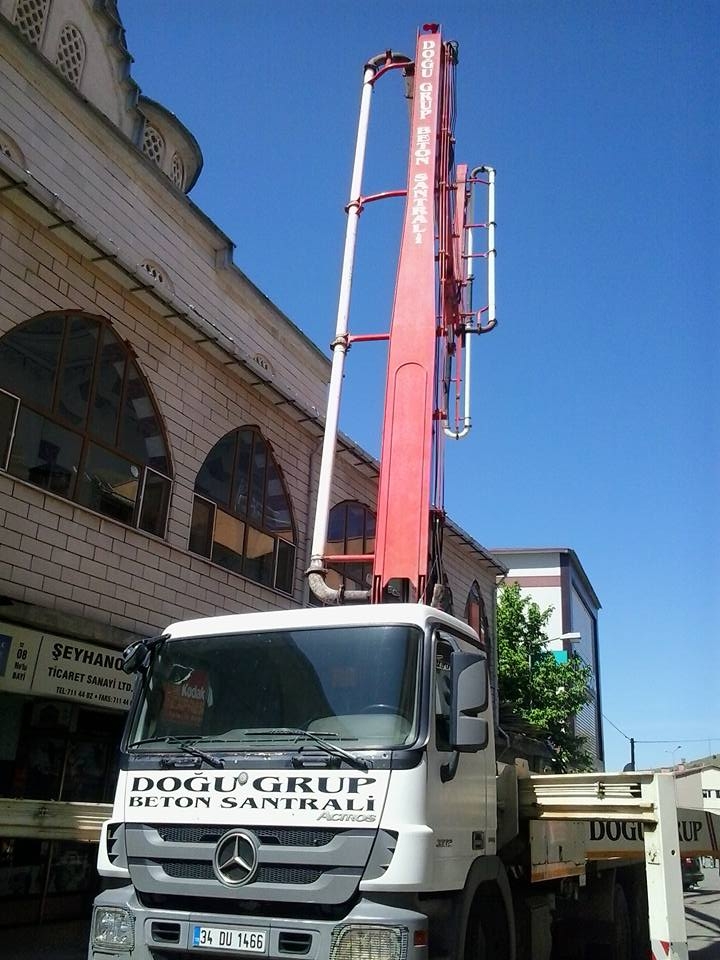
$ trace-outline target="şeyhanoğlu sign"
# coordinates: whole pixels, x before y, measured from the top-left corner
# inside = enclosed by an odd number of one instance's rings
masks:
[[[133,686],[132,681],[121,669],[122,658],[118,651],[0,621],[0,691],[55,697],[82,702],[93,706],[121,710],[128,710]]]

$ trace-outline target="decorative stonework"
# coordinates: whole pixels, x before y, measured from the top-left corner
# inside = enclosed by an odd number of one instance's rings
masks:
[[[18,0],[15,15],[14,22],[23,36],[34,46],[39,46],[42,37],[49,4],[49,0]]]
[[[145,155],[159,166],[162,166],[165,150],[165,143],[164,139],[157,129],[150,124],[146,123],[143,136],[142,150]]]
[[[21,150],[13,139],[7,134],[0,130],[0,153],[2,154],[26,170],[26,162]]]
[[[165,270],[152,260],[146,259],[140,265],[140,269],[144,270],[155,282],[158,285],[172,291],[172,285]]]
[[[256,354],[252,359],[255,364],[266,374],[273,376],[274,372],[272,365],[268,359],[263,354]]]
[[[66,23],[63,27],[60,35],[56,57],[56,65],[65,78],[78,88],[85,59],[85,43],[79,30],[72,24]]]
[[[180,156],[176,152],[172,158],[170,174],[170,178],[175,185],[181,190],[184,188],[185,178],[184,164]]]

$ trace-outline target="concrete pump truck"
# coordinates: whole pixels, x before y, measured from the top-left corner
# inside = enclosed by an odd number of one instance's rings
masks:
[[[487,657],[474,630],[451,614],[442,554],[443,442],[469,432],[470,345],[495,325],[494,169],[455,165],[453,125],[456,47],[431,23],[419,32],[414,60],[388,51],[365,64],[331,374],[308,583],[319,603],[306,609],[223,616],[172,624],[162,635],[133,643],[125,652],[125,670],[139,675],[121,750],[121,766],[112,815],[102,828],[98,866],[105,888],[94,904],[89,960],[181,960],[206,956],[367,960],[532,960],[599,954],[617,960],[643,956],[649,944],[657,958],[687,960],[679,856],[716,850],[713,818],[693,811],[680,813],[685,839],[680,847],[672,776],[637,773],[535,776],[521,763],[498,763]],[[389,341],[374,554],[325,556],[344,359],[351,344],[370,338]],[[390,333],[351,335],[348,319],[357,230],[361,213],[372,201],[403,194],[405,207]],[[412,101],[407,189],[363,196],[362,179],[371,95],[379,80],[395,70],[404,74]],[[328,562],[372,564],[368,588],[344,592],[328,583]],[[471,302],[473,265],[479,257],[487,261],[486,303],[476,311]],[[473,221],[474,194],[487,190],[487,217],[481,225]]]

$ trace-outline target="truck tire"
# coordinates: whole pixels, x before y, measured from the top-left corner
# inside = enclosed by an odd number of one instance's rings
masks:
[[[615,883],[613,898],[613,934],[608,955],[608,960],[633,960],[633,933],[631,917],[625,892],[621,884]]]
[[[624,888],[619,882],[614,881],[612,891],[612,916],[608,915],[601,923],[601,929],[590,935],[594,938],[586,943],[585,960],[638,960],[634,948],[633,926],[627,898]]]
[[[627,905],[630,918],[633,960],[647,960],[650,952],[647,887],[644,863],[623,868],[620,872],[620,881]]]
[[[476,907],[469,919],[468,923],[464,954],[463,960],[486,960],[487,952],[486,942],[480,912]]]
[[[484,884],[479,887],[474,899],[468,920],[464,960],[514,960],[511,935],[508,926],[508,919],[500,889],[495,884]]]

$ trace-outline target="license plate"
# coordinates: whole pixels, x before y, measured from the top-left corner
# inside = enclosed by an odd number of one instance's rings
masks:
[[[194,926],[192,943],[193,947],[221,950],[225,949],[257,954],[265,954],[267,950],[267,932],[258,930],[237,928],[227,928],[212,926]]]

